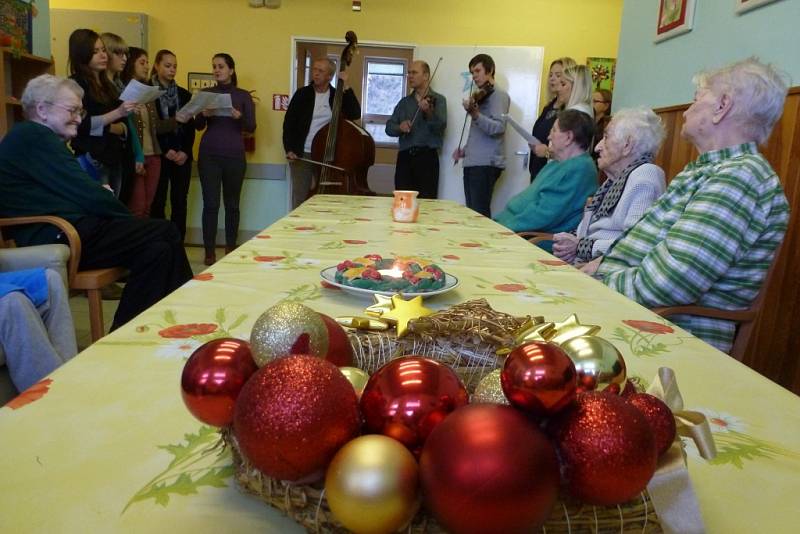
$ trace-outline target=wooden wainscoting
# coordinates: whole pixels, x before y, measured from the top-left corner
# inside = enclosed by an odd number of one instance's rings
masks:
[[[800,87],[795,87],[790,90],[781,119],[774,129],[768,143],[761,149],[779,175],[791,209],[789,226],[775,272],[767,291],[767,299],[750,341],[744,361],[750,367],[800,395]],[[667,132],[664,144],[656,159],[656,163],[664,169],[669,180],[698,155],[697,150],[680,136],[684,112],[690,104],[655,109],[664,122]]]

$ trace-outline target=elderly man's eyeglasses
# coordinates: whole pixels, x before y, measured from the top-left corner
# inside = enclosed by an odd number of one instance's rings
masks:
[[[69,107],[56,103],[48,102],[49,105],[59,108],[67,112],[71,115],[83,119],[86,117],[86,110],[82,107]]]

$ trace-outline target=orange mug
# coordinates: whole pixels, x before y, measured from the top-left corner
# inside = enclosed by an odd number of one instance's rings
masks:
[[[419,210],[418,191],[394,191],[394,197],[392,209],[392,217],[395,222],[413,223],[417,221]]]

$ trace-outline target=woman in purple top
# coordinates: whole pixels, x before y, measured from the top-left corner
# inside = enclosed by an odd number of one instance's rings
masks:
[[[199,146],[198,169],[202,188],[203,202],[202,226],[206,265],[212,265],[216,260],[215,248],[221,188],[225,210],[226,253],[230,253],[236,246],[239,222],[239,201],[246,168],[245,150],[242,132],[252,133],[256,127],[254,105],[249,92],[238,88],[233,57],[225,53],[219,53],[212,58],[212,72],[218,86],[204,90],[216,93],[230,94],[232,109],[205,110],[195,118],[196,130],[206,129]]]

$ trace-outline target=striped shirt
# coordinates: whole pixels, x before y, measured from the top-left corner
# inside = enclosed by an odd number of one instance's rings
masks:
[[[667,191],[637,223],[623,234],[612,246],[595,275],[611,288],[648,307],[691,304],[729,310],[747,309],[756,296],[787,227],[789,208],[778,177],[753,142],[702,154],[673,179]],[[727,352],[731,347],[736,325],[732,322],[686,315],[675,315],[672,321],[712,345]]]

